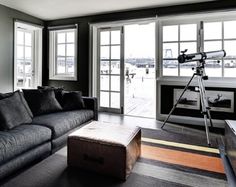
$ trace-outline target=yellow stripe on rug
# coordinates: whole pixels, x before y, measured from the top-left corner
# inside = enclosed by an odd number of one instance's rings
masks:
[[[171,146],[180,148],[184,148],[187,149],[200,151],[204,152],[213,153],[219,154],[219,150],[215,148],[211,148],[202,146],[198,146],[194,145],[186,144],[174,142],[161,140],[156,139],[146,138],[142,137],[141,141],[151,143],[164,145]]]

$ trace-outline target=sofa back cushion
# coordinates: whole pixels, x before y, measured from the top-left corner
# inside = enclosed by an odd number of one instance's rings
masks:
[[[55,94],[53,90],[43,90],[31,89],[33,90],[27,89],[23,89],[24,96],[34,116],[51,113],[59,111],[63,110],[62,109],[61,105],[60,105],[55,96]]]
[[[45,86],[38,86],[37,88],[41,90],[53,90],[55,94],[55,96],[59,103],[62,105],[62,101],[63,93],[62,93],[64,89],[63,87],[59,87]]]
[[[63,102],[62,106],[63,104],[63,110],[67,111],[70,110],[76,110],[85,108],[85,105],[82,97],[82,93],[79,91],[67,91],[69,92],[64,91],[63,93],[63,97],[62,104]]]
[[[15,127],[25,123],[30,123],[32,122],[32,118],[25,106],[25,105],[19,91],[17,91],[12,94],[12,95],[0,100],[0,129],[3,130],[9,130]]]
[[[31,117],[32,118],[33,118],[33,114],[29,107],[27,102],[24,97],[23,92],[20,92],[19,90],[15,91],[18,92],[21,98],[21,100],[26,109]],[[16,92],[10,92],[8,93],[0,93],[0,100],[11,96]]]

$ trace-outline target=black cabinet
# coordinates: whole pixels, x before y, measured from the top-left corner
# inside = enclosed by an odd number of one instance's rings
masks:
[[[230,162],[236,176],[236,121],[230,120],[226,120],[225,135],[225,147],[227,156]]]

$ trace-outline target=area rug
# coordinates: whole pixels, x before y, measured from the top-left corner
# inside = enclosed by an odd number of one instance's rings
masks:
[[[185,134],[181,132],[176,132],[164,130],[156,130],[142,129],[142,153],[137,165],[140,169],[142,164],[142,170],[138,173],[144,175],[163,180],[189,186],[226,186],[226,176],[224,170],[223,163],[220,157],[218,146],[218,141],[216,137],[211,137],[211,148],[207,145],[205,136],[197,134]],[[151,168],[156,171],[153,173],[149,170]],[[136,172],[136,167],[133,171]],[[144,170],[145,167],[149,169]]]
[[[131,174],[126,181],[121,181],[114,178],[100,175],[79,169],[71,168],[67,167],[66,147],[39,163],[2,185],[5,187],[15,186],[20,187],[71,187],[101,187],[155,187],[179,187],[183,186],[206,187],[220,187],[227,186],[226,178],[223,167],[217,147],[217,139],[212,139],[212,147],[205,146],[205,138],[198,135],[187,134],[185,135],[180,132],[173,132],[158,130],[142,129],[142,151],[141,156],[136,163]]]

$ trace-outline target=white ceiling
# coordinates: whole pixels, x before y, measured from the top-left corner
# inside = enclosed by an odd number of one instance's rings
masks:
[[[133,9],[154,7],[161,6],[174,5],[191,3],[211,1],[213,0],[0,0],[0,4],[4,5],[6,6],[23,12],[45,20],[49,20],[65,18],[81,16],[92,15],[96,14],[107,13],[115,11],[131,10]]]

